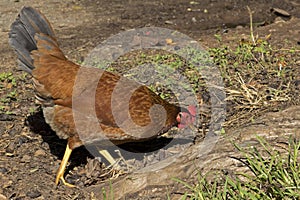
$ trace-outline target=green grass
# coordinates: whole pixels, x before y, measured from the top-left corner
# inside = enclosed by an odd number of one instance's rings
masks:
[[[107,192],[104,187],[103,189],[102,187],[102,199],[105,200],[114,200],[114,191],[112,187],[112,183],[113,182],[109,181],[109,189]],[[97,198],[93,198],[91,199],[95,199]]]
[[[16,86],[16,79],[11,72],[2,72],[4,73],[0,73],[0,87],[3,88],[5,83],[10,83],[13,85],[11,86]]]
[[[209,49],[209,52],[215,63],[218,66],[226,88],[227,105],[231,105],[228,109],[228,117],[225,126],[239,125],[248,122],[253,117],[255,113],[261,113],[267,110],[274,110],[279,109],[281,105],[295,104],[299,103],[297,96],[297,89],[293,81],[297,79],[296,69],[299,58],[299,51],[295,47],[291,47],[284,49],[279,49],[271,45],[269,41],[270,35],[264,37],[243,39],[237,42],[227,45],[223,44],[221,36],[216,35],[216,39],[220,42],[218,47]],[[235,113],[239,113],[238,117]]]
[[[3,72],[1,73],[0,74],[0,113],[11,114],[13,114],[10,108],[11,107],[11,103],[17,101],[18,99],[18,93],[16,87],[17,89],[17,82],[18,78],[23,78],[14,76],[12,72]]]
[[[13,90],[11,91],[4,96],[5,97],[0,98],[0,102],[5,103],[9,103],[14,100],[16,100],[17,94],[16,90]]]
[[[299,157],[300,141],[290,139],[289,144],[289,148],[284,152],[280,152],[276,150],[260,137],[257,138],[262,148],[262,152],[256,148],[248,149],[244,149],[235,144],[235,146],[239,151],[243,158],[239,159],[242,163],[248,167],[251,173],[237,173],[235,179],[227,175],[223,182],[217,181],[217,180],[212,183],[207,180],[205,176],[198,175],[198,180],[196,184],[188,184],[188,183],[178,179],[173,179],[182,184],[187,190],[182,197],[181,200],[188,199],[196,200],[205,199],[249,199],[253,200],[266,199],[300,199],[300,168]]]

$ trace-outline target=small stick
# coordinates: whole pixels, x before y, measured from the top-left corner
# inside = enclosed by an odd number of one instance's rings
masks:
[[[254,45],[256,45],[255,39],[253,33],[253,23],[252,12],[250,8],[249,7],[248,5],[247,8],[249,13],[250,19],[250,35]]]

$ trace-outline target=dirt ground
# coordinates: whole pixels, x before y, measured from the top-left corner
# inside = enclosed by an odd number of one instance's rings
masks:
[[[1,102],[0,123],[0,199],[92,199],[92,195],[84,191],[87,185],[96,184],[85,177],[87,173],[89,163],[94,159],[83,147],[74,151],[68,173],[70,173],[69,181],[80,179],[77,188],[68,188],[60,185],[57,189],[54,183],[56,171],[62,158],[66,142],[58,139],[45,123],[40,113],[35,113],[39,106],[35,104],[31,83],[21,72],[17,71],[16,58],[8,43],[8,34],[10,25],[14,20],[22,7],[26,5],[37,8],[44,13],[52,24],[61,47],[67,57],[76,62],[81,62],[88,52],[108,37],[128,29],[150,26],[162,27],[176,30],[185,34],[200,42],[207,49],[218,45],[215,34],[221,35],[224,43],[229,45],[249,35],[249,17],[247,6],[253,11],[253,23],[255,27],[255,34],[264,35],[272,34],[270,41],[273,44],[282,48],[300,45],[300,2],[296,0],[250,1],[228,0],[210,0],[192,1],[188,0],[162,1],[145,1],[131,0],[127,2],[118,0],[114,1],[72,0],[61,1],[15,0],[1,0],[0,5],[0,73],[7,72],[12,72],[17,78],[16,86],[6,85],[0,88],[0,98],[7,96],[12,86],[17,88],[17,94],[9,103]],[[167,191],[162,191],[159,187],[152,190],[157,193],[154,199],[166,199]],[[138,195],[139,199],[150,199],[142,191]],[[31,127],[32,121],[40,126]],[[283,12],[288,12],[289,16]]]

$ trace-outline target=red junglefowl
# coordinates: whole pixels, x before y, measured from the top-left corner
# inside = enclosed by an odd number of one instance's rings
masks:
[[[31,76],[37,99],[42,106],[45,120],[60,138],[68,140],[64,156],[57,173],[55,184],[58,184],[60,180],[66,185],[71,187],[74,186],[65,181],[64,176],[64,172],[72,150],[82,145],[86,145],[107,140],[116,145],[131,142],[138,142],[147,140],[158,136],[164,133],[174,126],[182,128],[190,125],[194,122],[196,113],[196,108],[192,105],[185,109],[169,103],[161,98],[145,86],[116,74],[96,68],[86,67],[82,67],[68,60],[60,49],[55,37],[53,29],[44,15],[32,7],[23,7],[17,18],[11,26],[11,30],[9,34],[9,40],[10,44],[16,52],[20,69],[28,72]],[[106,152],[101,153],[111,162],[110,155]],[[127,102],[124,103],[124,98],[129,94],[131,95]],[[78,101],[77,105],[74,107],[74,101]],[[94,115],[89,112],[95,112]]]

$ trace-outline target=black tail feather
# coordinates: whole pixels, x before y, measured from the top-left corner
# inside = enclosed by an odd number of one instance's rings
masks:
[[[16,20],[11,26],[11,30],[9,34],[9,41],[11,46],[13,47],[17,54],[18,58],[19,67],[23,70],[29,73],[34,69],[33,62],[30,52],[37,49],[37,43],[35,38],[34,38],[36,34],[41,33],[54,38],[54,32],[50,24],[44,15],[38,11],[31,7],[24,7],[21,11]]]

